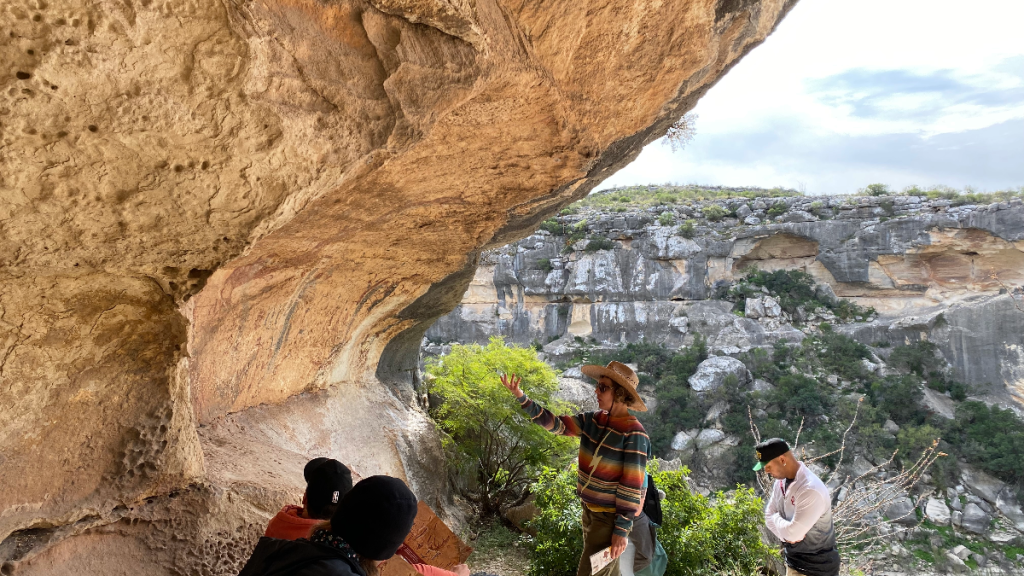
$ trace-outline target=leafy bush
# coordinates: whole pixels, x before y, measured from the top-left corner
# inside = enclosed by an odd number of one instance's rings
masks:
[[[671,226],[675,221],[675,215],[670,212],[662,212],[659,216],[658,221],[661,226]]]
[[[586,235],[586,227],[587,223],[585,219],[578,222],[566,231],[568,232],[566,239],[564,251],[565,252],[571,251],[573,245],[583,239]]]
[[[911,374],[902,376],[888,376],[880,380],[876,380],[870,385],[869,392],[875,405],[887,410],[891,419],[900,425],[909,424],[921,424],[927,416],[920,404],[923,395],[920,380]],[[936,435],[931,438],[939,437]]]
[[[662,504],[664,520],[657,537],[666,550],[669,560],[666,576],[708,576],[726,571],[751,575],[767,564],[774,552],[762,542],[759,529],[763,521],[763,504],[751,489],[740,488],[728,493],[719,492],[711,499],[692,491],[686,479],[689,469],[678,471],[654,472],[655,484],[667,494]],[[575,493],[576,469],[575,465],[563,470],[545,469],[531,489],[536,495],[541,514],[529,523],[537,532],[531,557],[530,576],[569,576],[575,573],[582,547],[580,519],[582,513],[579,500]]]
[[[655,484],[667,493],[662,503],[664,522],[657,536],[664,547],[669,558],[666,576],[700,576],[727,573],[754,574],[767,565],[775,552],[763,543],[760,534],[760,527],[763,523],[763,503],[754,493],[753,489],[739,488],[727,493],[717,492],[712,500],[690,490],[686,477],[690,471],[684,468],[680,471],[654,473]]]
[[[695,226],[696,222],[692,219],[687,219],[679,226],[678,230],[678,234],[683,237],[688,239],[692,239],[695,235]]]
[[[532,423],[499,381],[498,373],[515,373],[522,377],[522,389],[530,396],[554,411],[569,411],[569,407],[553,398],[558,386],[556,373],[537,357],[535,349],[505,345],[501,338],[494,337],[486,347],[475,344],[454,346],[448,355],[427,359],[426,370],[433,377],[427,393],[441,401],[429,410],[442,434],[442,441],[450,468],[449,472],[453,485],[469,499],[479,505],[484,515],[493,514],[521,501],[529,484],[541,467],[571,458],[577,444],[575,439],[553,435]]]
[[[602,250],[613,250],[616,246],[615,242],[603,236],[596,235],[590,237],[584,249],[585,252],[594,252]]]
[[[948,441],[959,448],[961,453],[968,461],[977,465],[986,471],[1008,482],[1015,483],[1019,488],[1024,487],[1024,422],[1010,410],[1005,410],[995,406],[990,407],[981,402],[969,401],[960,404],[957,408],[954,430],[946,435]]]
[[[771,206],[767,212],[767,215],[772,218],[775,218],[784,214],[788,211],[789,207],[785,202],[777,202]]]
[[[831,405],[832,400],[828,390],[814,378],[799,374],[790,374],[783,377],[778,380],[776,389],[769,395],[769,401],[778,406],[784,416],[798,421],[802,418],[819,416],[825,414]]]
[[[540,226],[540,229],[548,232],[555,235],[560,235],[564,234],[564,228],[555,218],[551,218],[542,222]]]
[[[730,289],[727,297],[736,303],[734,309],[744,310],[746,297],[763,297],[762,287],[779,300],[780,307],[791,315],[796,315],[798,308],[802,306],[807,312],[823,307],[832,311],[836,317],[846,321],[857,317],[866,318],[876,313],[873,308],[863,308],[847,300],[837,300],[827,296],[820,292],[813,277],[808,273],[798,270],[779,270],[768,272],[750,268],[742,280]]]
[[[857,192],[865,193],[872,196],[884,196],[888,195],[890,191],[887,185],[879,183],[871,184]]]
[[[546,272],[550,272],[553,268],[551,261],[551,259],[547,258],[542,258],[537,260],[536,264],[538,269]]]
[[[937,347],[934,343],[922,340],[912,344],[896,346],[892,351],[889,357],[889,363],[897,368],[914,373],[923,378],[927,375],[929,368],[935,364]]]
[[[545,467],[530,488],[536,499],[535,505],[540,509],[540,514],[529,522],[529,527],[536,531],[533,547],[531,551],[529,575],[534,576],[570,576],[575,574],[583,547],[581,527],[582,504],[576,494],[577,466],[574,462],[569,468],[561,469]]]
[[[713,204],[703,207],[701,211],[704,217],[708,220],[714,222],[718,222],[730,214],[730,211],[718,205]]]

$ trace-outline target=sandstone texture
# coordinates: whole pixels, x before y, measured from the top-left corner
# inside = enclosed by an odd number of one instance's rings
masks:
[[[431,505],[444,505],[443,475],[437,475],[439,442],[416,403],[418,349],[427,325],[456,306],[474,275],[480,251],[521,238],[558,209],[583,196],[667,129],[740,57],[766,38],[794,0],[559,3],[518,1],[366,0],[165,0],[13,0],[0,6],[0,452],[0,564],[4,574],[120,574],[234,574],[268,516],[301,493],[298,470],[309,456],[330,455],[352,462],[358,473],[387,472],[405,479]],[[666,237],[666,255],[694,249]]]

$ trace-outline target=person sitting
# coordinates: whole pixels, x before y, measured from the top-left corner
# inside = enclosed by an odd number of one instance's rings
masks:
[[[308,461],[303,472],[307,485],[302,501],[302,506],[286,505],[270,521],[265,531],[265,537],[287,540],[296,540],[302,538],[309,538],[315,528],[326,520],[331,519],[340,501],[352,488],[351,471],[337,460],[322,457]],[[470,572],[468,566],[464,564],[458,565],[451,571],[425,564],[410,564],[416,571],[425,576],[469,576]]]
[[[318,525],[308,539],[289,540],[261,537],[239,576],[377,576],[379,564],[393,556],[410,532],[417,513],[417,498],[402,480],[387,476],[372,476],[359,482],[341,498],[331,519]]]
[[[315,525],[331,518],[340,501],[352,487],[351,472],[345,465],[334,459],[320,457],[309,461],[304,468],[303,474],[307,484],[302,500],[302,506],[286,505],[271,519],[265,531],[267,537],[289,540],[309,537]]]

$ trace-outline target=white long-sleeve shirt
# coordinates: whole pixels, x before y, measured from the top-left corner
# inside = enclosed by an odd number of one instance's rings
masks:
[[[816,548],[819,544],[830,548],[835,546],[831,516],[831,499],[827,488],[821,480],[801,463],[798,462],[799,468],[793,481],[786,487],[786,479],[773,482],[772,494],[765,510],[765,523],[769,530],[784,542],[793,543],[802,542],[815,527],[813,538],[822,542],[808,542],[810,548]]]

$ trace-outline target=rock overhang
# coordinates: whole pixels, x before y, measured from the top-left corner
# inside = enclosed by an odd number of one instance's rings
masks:
[[[373,399],[380,381],[392,381],[400,398],[425,324],[454,306],[472,274],[479,251],[520,237],[557,209],[585,194],[679,118],[741,56],[764,39],[791,6],[793,1],[729,2],[694,0],[660,3],[606,2],[596,6],[531,2],[178,0],[156,3],[17,0],[1,10],[0,160],[3,370],[0,484],[11,486],[0,508],[0,537],[42,526],[66,526],[60,537],[94,529],[87,516],[115,523],[121,509],[187,486],[212,482],[207,471],[217,463],[202,427],[218,425],[232,414],[328,393],[341,384]],[[56,542],[37,540],[8,568],[13,571]],[[395,417],[380,430],[398,430],[416,418]],[[41,460],[30,448],[38,441],[51,448]],[[416,471],[403,464],[394,473],[412,478]],[[405,401],[386,410],[416,412]]]

